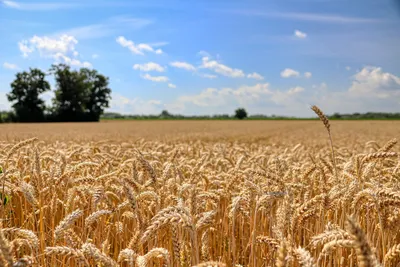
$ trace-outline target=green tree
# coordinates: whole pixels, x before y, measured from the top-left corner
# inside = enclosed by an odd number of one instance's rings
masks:
[[[163,110],[160,115],[161,118],[170,118],[174,116],[170,114],[167,110]]]
[[[90,70],[86,68],[80,70],[80,75],[82,76],[84,83],[88,96],[87,101],[85,104],[86,111],[89,115],[89,119],[93,121],[99,121],[100,117],[103,113],[105,108],[109,107],[109,102],[111,99],[111,89],[108,87],[109,83],[109,78],[104,76],[100,74],[95,70]]]
[[[85,89],[84,81],[78,71],[71,70],[70,66],[63,64],[56,65],[52,65],[50,70],[54,75],[56,84],[55,97],[53,100],[54,110],[54,114],[56,120],[63,121],[77,121],[81,120],[84,116],[85,109],[85,105],[88,101],[88,95]]]
[[[73,70],[68,66],[64,64],[60,64],[58,65],[52,65],[51,72],[55,74],[56,86],[55,97],[53,101],[56,120],[63,121],[98,121],[105,108],[108,107],[110,98],[111,90],[108,86],[109,81],[108,77],[103,76],[96,71],[85,68],[80,69],[79,71]]]
[[[15,103],[11,106],[13,107],[15,114],[15,120],[19,122],[40,122],[44,120],[45,103],[39,96],[43,93],[50,90],[50,84],[46,80],[46,74],[40,70],[35,68],[34,69],[30,68],[29,72],[25,71],[16,74],[16,78],[11,84],[12,91],[7,95],[8,100]]]
[[[242,120],[242,119],[247,118],[247,113],[245,109],[243,108],[239,108],[235,110],[235,118]]]

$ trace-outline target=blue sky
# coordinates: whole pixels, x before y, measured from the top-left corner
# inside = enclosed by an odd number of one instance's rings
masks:
[[[63,62],[75,68],[84,67],[94,68],[110,78],[110,86],[113,91],[111,105],[108,110],[129,114],[157,114],[166,109],[171,112],[189,115],[196,114],[232,114],[237,107],[244,107],[252,114],[274,114],[294,116],[312,116],[309,106],[313,104],[319,105],[326,113],[364,112],[369,111],[400,112],[400,4],[394,0],[244,0],[108,1],[0,1],[0,103],[0,109],[10,109],[5,96],[16,72],[35,66],[47,70],[52,63]],[[42,96],[50,103],[52,92]]]

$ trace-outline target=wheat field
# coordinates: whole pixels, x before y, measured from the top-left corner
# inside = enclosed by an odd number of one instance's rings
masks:
[[[333,266],[400,266],[400,169],[398,137],[400,132],[400,122],[366,121],[328,121],[317,108],[321,121],[202,121],[118,122],[55,124],[20,124],[0,125],[1,175],[1,197],[0,266],[263,266]]]

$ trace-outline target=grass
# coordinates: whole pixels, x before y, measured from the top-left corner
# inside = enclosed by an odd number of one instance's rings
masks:
[[[0,249],[0,266],[82,266],[324,266],[395,266],[400,260],[400,190],[397,183],[400,178],[399,148],[396,138],[400,130],[400,122],[372,121],[327,121],[322,111],[319,115],[323,122],[315,121],[112,121],[101,123],[86,123],[3,125],[0,139],[2,196],[7,196],[8,200],[1,208]]]

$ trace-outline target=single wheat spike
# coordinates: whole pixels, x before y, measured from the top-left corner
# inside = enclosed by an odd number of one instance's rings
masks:
[[[45,254],[49,256],[60,256],[70,258],[68,257],[76,258],[79,262],[85,266],[89,266],[89,264],[81,250],[71,248],[67,247],[60,246],[58,247],[46,247],[45,250]]]
[[[371,161],[379,159],[383,159],[393,157],[397,157],[398,155],[398,153],[394,152],[375,152],[377,153],[372,153],[365,156],[362,161],[366,163],[370,162]]]
[[[150,261],[151,259],[160,257],[164,259],[164,265],[165,267],[169,267],[170,265],[170,256],[168,250],[164,248],[152,248],[148,253],[143,256],[139,256],[137,259],[137,266],[140,267],[146,267]]]
[[[112,213],[111,211],[107,210],[101,210],[97,211],[88,216],[85,220],[85,226],[90,228],[93,223],[97,221],[100,217],[104,215],[108,215]]]
[[[320,111],[320,108],[314,105],[311,108],[318,116],[323,123],[328,132],[330,132],[330,125],[329,121],[327,117],[322,111],[321,109]]]
[[[286,240],[282,240],[278,248],[278,254],[276,260],[276,266],[279,267],[286,267],[287,265],[287,255],[288,251],[287,248],[287,244]]]
[[[335,173],[334,174],[336,178],[337,181],[338,179],[338,175],[337,170],[335,153],[333,145],[332,137],[330,129],[330,125],[329,121],[327,117],[317,106],[313,105],[311,108],[318,116],[323,123],[325,127],[327,130],[329,138],[331,149],[332,159],[334,166]]]
[[[172,224],[171,231],[172,240],[173,248],[174,262],[175,264],[179,264],[180,249],[179,244],[179,239],[177,226],[176,224]]]
[[[101,263],[106,267],[117,267],[118,265],[113,259],[106,255],[101,252],[97,247],[90,243],[86,243],[82,245],[82,251],[86,258],[93,258],[95,261],[95,263]]]
[[[310,252],[305,249],[301,247],[299,247],[294,251],[298,259],[298,260],[302,267],[316,267],[316,264],[315,259],[311,256]]]
[[[131,266],[133,267],[136,260],[137,254],[131,249],[128,248],[121,250],[118,257],[118,263],[125,262],[127,262],[129,266]]]
[[[361,267],[374,267],[377,263],[375,256],[372,252],[372,251],[364,234],[364,233],[357,223],[352,218],[348,218],[347,221],[347,229],[349,233],[353,235],[356,243],[356,248],[357,258],[359,263]]]
[[[392,139],[386,143],[383,147],[379,149],[379,152],[388,152],[390,150],[397,144],[398,140],[395,138]]]
[[[54,233],[54,237],[55,241],[62,237],[62,236],[68,228],[72,226],[72,225],[75,221],[76,220],[83,215],[83,211],[79,209],[78,209],[73,212],[65,217],[59,224],[55,229]]]
[[[15,145],[10,149],[6,155],[6,158],[9,159],[15,152],[21,148],[38,140],[38,138],[34,137],[35,138],[28,139],[20,142]]]

